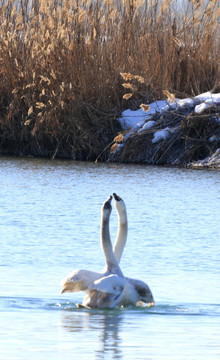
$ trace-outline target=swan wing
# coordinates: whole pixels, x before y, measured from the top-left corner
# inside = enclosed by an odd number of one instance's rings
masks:
[[[116,291],[123,291],[125,284],[125,278],[122,277],[117,275],[118,274],[109,274],[111,275],[104,276],[99,279],[98,279],[91,284],[89,288],[91,290],[96,290],[102,292],[108,293],[112,293]]]
[[[61,281],[61,284],[62,288],[61,293],[68,292],[70,292],[87,291],[90,284],[93,284],[93,282],[100,278],[102,275],[101,273],[95,272],[88,270],[74,270]]]
[[[125,279],[122,277],[115,274],[110,274],[99,279],[90,284],[88,294],[84,300],[82,305],[92,308],[113,308],[117,306],[121,301],[125,284]]]

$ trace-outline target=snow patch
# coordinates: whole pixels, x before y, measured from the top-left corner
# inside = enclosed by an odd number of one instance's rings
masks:
[[[215,104],[220,102],[220,94],[213,94],[210,92],[206,92],[206,93],[196,96],[195,99],[198,99],[203,102],[202,103],[198,105],[196,105],[194,111],[199,114],[205,110],[206,109],[214,105]]]
[[[150,120],[148,121],[144,124],[142,128],[140,128],[138,132],[141,132],[148,129],[152,128],[156,123],[156,121]]]
[[[171,134],[169,130],[170,130],[169,127],[166,127],[166,128],[162,130],[158,130],[158,131],[154,133],[154,138],[152,139],[152,143],[156,143],[162,140],[166,140],[170,135]]]
[[[149,128],[147,127],[152,125],[151,124],[147,125],[152,116],[157,113],[161,113],[165,111],[169,111],[171,109],[177,109],[181,107],[188,106],[194,106],[194,111],[197,113],[201,113],[205,109],[213,105],[213,104],[220,103],[220,94],[212,94],[211,92],[207,92],[193,98],[177,99],[176,98],[174,102],[170,102],[165,100],[159,100],[149,104],[150,109],[146,112],[141,109],[136,110],[132,110],[128,109],[122,112],[122,115],[117,119],[120,123],[123,130],[128,130],[129,128],[132,132],[131,133],[138,131],[142,131]],[[202,102],[199,105],[198,102]]]
[[[149,104],[150,108],[149,111],[145,112],[141,108],[137,110],[130,110],[130,109],[123,111],[121,117],[117,118],[120,123],[123,130],[127,130],[130,128],[135,131],[139,130],[145,123],[145,122],[153,116],[156,112],[160,113],[167,105],[167,101],[163,100],[160,100]]]
[[[147,111],[145,111],[141,108],[137,110],[132,110],[128,109],[122,112],[121,116],[117,119],[120,123],[123,130],[128,132],[124,136],[123,144],[118,144],[117,151],[121,149],[124,145],[127,139],[133,134],[137,132],[141,132],[151,128],[158,123],[151,118],[156,114],[162,114],[167,111],[172,110],[177,110],[183,107],[190,107],[195,112],[199,114],[214,104],[220,103],[220,93],[216,94],[212,94],[210,91],[191,98],[180,99],[176,98],[172,103],[166,100],[159,100],[147,105],[151,108]],[[155,132],[152,143],[156,143],[162,140],[166,140],[175,130],[167,127],[165,129],[161,129]],[[214,135],[208,140],[212,141],[216,141]],[[220,124],[220,117],[215,120]]]

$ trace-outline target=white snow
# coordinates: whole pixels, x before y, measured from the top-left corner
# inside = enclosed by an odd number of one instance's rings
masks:
[[[150,119],[156,112],[161,112],[162,109],[166,106],[168,102],[164,100],[160,100],[149,104],[150,108],[149,111],[146,112],[140,108],[140,109],[134,111],[129,109],[122,112],[122,116],[118,119],[120,123],[123,130],[126,130],[130,128],[135,131],[136,131],[140,128],[145,124],[146,120]]]
[[[154,143],[158,142],[162,140],[165,140],[170,136],[169,127],[166,127],[166,128],[162,130],[158,130],[158,131],[154,133],[154,138],[152,139],[152,143]]]
[[[187,98],[183,99],[179,99],[178,98],[177,103],[179,106],[180,107],[187,105],[190,106],[194,104],[195,103],[194,99],[190,98]]]
[[[195,107],[194,111],[199,114],[200,113],[206,109],[212,106],[212,105],[220,102],[220,94],[213,94],[210,92],[206,92],[206,93],[196,96],[195,99],[198,99],[203,102]]]
[[[205,101],[210,100],[214,103],[216,103],[220,102],[220,93],[216,94],[212,94],[210,91],[199,95],[194,98],[195,99],[199,99],[201,101]]]
[[[139,129],[138,132],[141,132],[148,129],[152,128],[156,123],[156,121],[152,120],[150,120],[146,122],[142,127],[142,128]]]
[[[129,128],[134,131],[136,131],[145,126],[146,121],[151,119],[156,112],[160,113],[167,110],[182,107],[186,105],[195,105],[194,111],[199,113],[204,109],[210,106],[214,103],[220,103],[220,94],[213,94],[210,92],[205,93],[197,96],[193,98],[177,99],[176,98],[174,102],[170,102],[165,100],[159,100],[150,104],[149,103],[150,109],[146,112],[141,109],[136,110],[132,110],[128,109],[122,112],[122,116],[117,119],[120,123],[123,130],[128,130]],[[198,101],[201,101],[201,104],[198,105]]]
[[[202,103],[198,105],[194,107],[196,108],[194,109],[195,113],[201,114],[200,113],[202,112],[206,109],[210,107],[211,105],[205,102]]]
[[[212,94],[210,91],[199,95],[193,98],[177,99],[171,102],[164,100],[159,100],[147,105],[151,108],[147,112],[141,109],[136,110],[132,110],[128,109],[122,112],[121,116],[117,119],[120,123],[123,130],[127,131],[127,133],[124,137],[124,143],[119,145],[116,151],[122,148],[127,139],[133,134],[137,132],[141,132],[150,128],[156,125],[156,121],[152,120],[152,116],[157,113],[161,114],[165,111],[167,111],[170,109],[177,109],[181,107],[187,106],[194,106],[194,112],[199,114],[205,109],[215,104],[220,103],[220,93],[216,94]],[[155,143],[159,141],[167,139],[175,129],[164,128],[166,129],[161,129],[155,132],[152,142]],[[214,139],[212,140],[210,137],[210,141],[216,141]]]

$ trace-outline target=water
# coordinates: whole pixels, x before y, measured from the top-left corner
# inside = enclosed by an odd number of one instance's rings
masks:
[[[66,161],[51,161],[43,159],[21,159],[0,157],[0,267],[0,358],[9,360],[28,359],[143,359],[147,360],[184,359],[220,359],[219,333],[220,329],[220,211],[220,173],[216,171],[199,171],[127,165],[85,163]],[[117,192],[126,202],[129,222],[129,237],[120,265],[127,276],[139,278],[147,282],[155,296],[156,306],[152,308],[123,308],[111,310],[86,310],[77,308],[75,304],[83,300],[83,293],[60,295],[60,280],[74,269],[83,268],[99,271],[103,268],[104,261],[99,242],[100,210],[102,204],[111,192]],[[111,236],[114,241],[117,229],[117,217],[114,207],[111,217]]]

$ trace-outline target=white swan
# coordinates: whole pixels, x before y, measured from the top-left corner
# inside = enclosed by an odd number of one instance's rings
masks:
[[[101,246],[105,256],[106,264],[106,270],[102,277],[92,283],[90,283],[86,291],[87,294],[83,301],[83,306],[91,308],[101,308],[105,307],[112,308],[116,307],[121,301],[126,280],[125,279],[113,252],[110,238],[109,227],[109,220],[112,209],[111,203],[112,197],[111,195],[107,200],[102,206],[101,227]]]
[[[121,302],[120,304],[125,306],[130,305],[135,305],[140,301],[145,303],[149,306],[154,305],[154,301],[153,296],[150,289],[146,283],[140,280],[125,277],[126,281]],[[95,272],[87,270],[75,270],[65,278],[62,282],[62,292],[71,292],[82,291],[86,292],[90,285],[98,280],[103,277],[103,272],[107,272],[107,268],[105,267],[102,273]],[[126,207],[124,201],[118,196],[114,192],[115,205],[118,215],[118,219],[119,223],[117,237],[113,249],[114,255],[119,264],[124,247],[126,243],[127,235],[127,218]]]
[[[71,292],[86,291],[89,285],[95,281],[101,278],[106,271],[107,270],[106,265],[101,272],[96,272],[88,270],[82,269],[78,270],[78,269],[70,273],[67,277],[63,279],[61,283],[62,289],[61,293],[67,292]],[[118,215],[118,230],[116,240],[113,249],[114,254],[117,261],[119,263],[122,254],[126,243],[127,235],[127,218],[126,207],[124,201],[119,197],[115,194],[113,194],[115,199],[115,205]]]

